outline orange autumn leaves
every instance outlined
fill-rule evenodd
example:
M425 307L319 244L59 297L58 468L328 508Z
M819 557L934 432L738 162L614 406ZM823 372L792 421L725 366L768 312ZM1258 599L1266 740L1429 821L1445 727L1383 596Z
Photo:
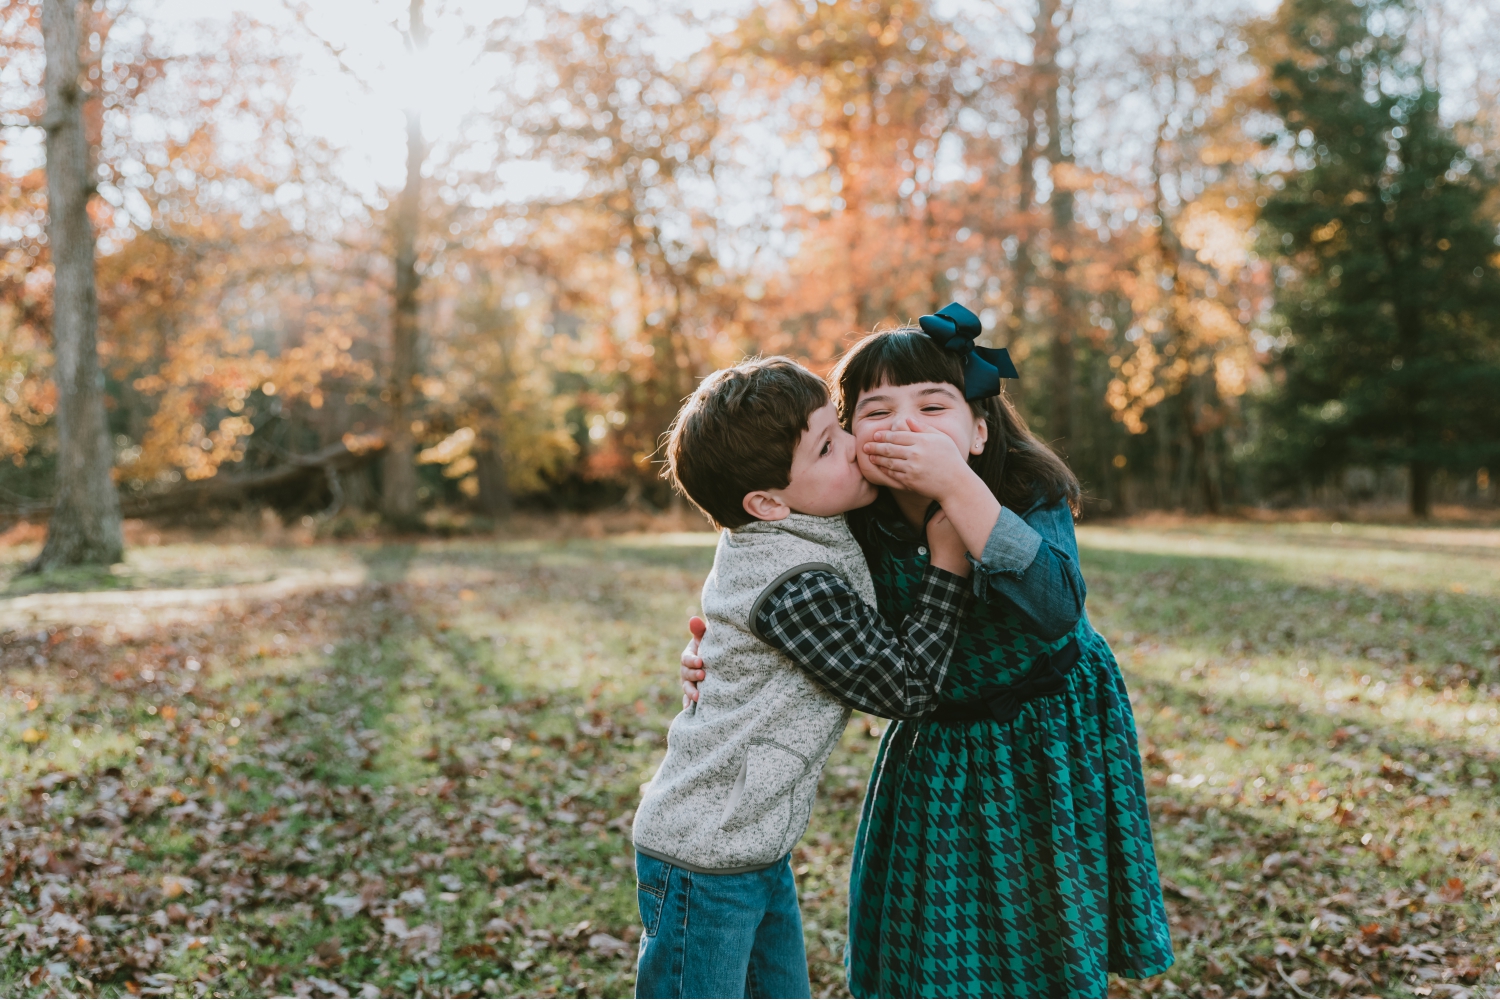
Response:
M707 33L705 49L679 62L660 57L655 21L605 4L581 14L548 7L538 26L521 17L490 30L503 100L451 149L433 146L420 228L422 367L412 386L411 430L421 451L468 429L468 452L423 481L452 500L477 497L486 472L501 469L514 493L544 491L569 478L621 480L631 501L654 483L659 436L697 378L748 353L787 352L825 369L857 334L963 300L985 316L988 341L1034 361L1018 391L1036 416L1050 391L1044 359L1064 332L1078 347L1079 422L1098 423L1106 459L1171 397L1193 394L1198 428L1225 426L1261 375L1254 329L1265 310L1268 269L1252 258L1254 194L1244 190L1245 141L1213 117L1173 138L1170 169L1194 197L1166 207L1181 266L1162 256L1149 178L1048 154L1052 139L1024 121L1036 68L922 0L849 0L811 5L769 0ZM341 440L386 435L391 391L383 382L391 322L389 205L352 189L331 150L302 130L288 102L300 72L265 26L233 21L219 51L165 63L135 41L110 62L109 115L100 119L100 333L120 486L137 494L210 477L241 462L264 467ZM0 459L46 453L50 432L44 245L33 243L0 251ZM35 227L43 202L37 174L0 178L0 226ZM517 195L495 173L521 161L576 180L564 193ZM1135 87L1161 68L1129 54L1114 69ZM1212 78L1193 99L1212 112L1224 95ZM165 136L130 123L169 122Z

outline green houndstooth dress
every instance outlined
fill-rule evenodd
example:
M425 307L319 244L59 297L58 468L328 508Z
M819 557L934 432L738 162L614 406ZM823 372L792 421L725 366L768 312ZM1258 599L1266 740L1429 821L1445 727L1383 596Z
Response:
M1125 686L1112 652L1084 615L1064 637L1046 642L1033 633L1028 590L1058 585L1044 576L1071 576L1081 608L1082 588L1070 513L1061 505L1032 511L1024 520L1041 535L1044 562L1021 574L975 573L983 596L963 622L943 692L943 702L971 701L983 686L1011 683L1024 675L1036 659L1077 638L1083 655L1069 675L1066 694L1029 701L1010 724L988 720L955 724L909 721L892 724L880 745L857 835L850 890L849 988L855 997L1105 996L1109 972L1141 978L1164 971L1174 961L1154 853L1134 720ZM884 618L897 622L907 614L928 559L919 537L885 498L849 519L866 552Z

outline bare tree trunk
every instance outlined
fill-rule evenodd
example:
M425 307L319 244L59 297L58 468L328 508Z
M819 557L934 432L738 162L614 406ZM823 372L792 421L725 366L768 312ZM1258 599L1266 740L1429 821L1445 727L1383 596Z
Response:
M1055 0L1040 0L1037 17L1032 35L1033 59L1031 70L1021 90L1018 111L1024 125L1018 159L1018 191L1017 212L1023 227L1016 257L1014 301L1012 316L1012 336L1023 331L1027 315L1028 292L1034 276L1034 233L1028 217L1035 204L1035 168L1038 136L1037 120L1042 85L1037 64L1042 54L1043 21L1050 18Z
M1192 388L1186 378L1178 391L1178 407L1184 426L1184 432L1188 440L1188 452L1186 462L1190 467L1188 474L1197 482L1197 496L1209 514L1219 514L1219 500L1207 456L1207 438L1194 409ZM1188 484L1184 481L1184 498L1189 497ZM1190 509L1194 505L1189 499L1186 504Z
M387 388L390 408L390 437L383 468L382 511L391 522L405 526L416 521L418 512L417 479L414 456L415 444L411 428L414 398L414 380L418 371L418 291L420 279L416 267L416 244L419 225L422 181L421 172L425 154L419 112L414 108L405 111L407 139L406 177L394 220L394 258L395 280L391 363ZM423 0L411 0L409 40L414 50L424 47L427 39L423 15Z
M1167 320L1169 334L1175 357L1187 359L1191 349L1182 319L1189 294L1181 269L1181 249L1168 223L1162 180L1161 156L1166 142L1167 119L1163 117L1158 126L1153 155L1153 212L1157 220L1157 246L1163 269L1171 284ZM1191 368L1175 387L1179 414L1187 444L1182 495L1185 507L1193 508L1187 476L1196 476L1201 505L1212 515L1220 512L1220 499L1208 460L1206 434L1193 405Z
M1074 295L1070 283L1074 197L1072 190L1060 184L1061 167L1073 163L1062 106L1063 79L1059 59L1062 27L1071 17L1072 5L1064 0L1048 0L1041 5L1037 56L1038 71L1045 86L1043 104L1048 123L1047 158L1052 169L1051 214L1051 262L1049 283L1053 307L1051 340L1049 346L1050 418L1047 430L1051 445L1066 457L1073 434L1074 384Z
M475 450L476 470L479 487L477 499L479 509L487 516L498 518L509 514L512 508L512 499L509 489L501 443L498 435L492 431L483 431L478 446Z
M1415 518L1425 519L1430 516L1430 490L1432 467L1429 463L1415 459L1409 465L1410 489L1410 512Z
M103 378L97 354L97 299L95 281L95 244L86 206L94 188L83 111L85 95L81 85L79 4L74 0L43 0L42 21L45 51L45 118L49 240L54 272L53 330L57 400L58 457L56 503L42 552L27 566L34 573L65 565L111 564L120 560L123 552L119 498L111 477L113 460L103 402Z

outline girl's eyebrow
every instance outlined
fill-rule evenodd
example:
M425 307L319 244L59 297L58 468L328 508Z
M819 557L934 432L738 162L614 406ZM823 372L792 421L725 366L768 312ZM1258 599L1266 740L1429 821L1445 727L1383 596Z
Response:
M864 397L860 400L856 407L856 411L862 410L869 404L880 402L884 403L889 402L891 397L884 395L872 395Z
M939 386L923 390L918 394L924 396L938 394L951 396L957 398L957 393L954 388L946 385Z

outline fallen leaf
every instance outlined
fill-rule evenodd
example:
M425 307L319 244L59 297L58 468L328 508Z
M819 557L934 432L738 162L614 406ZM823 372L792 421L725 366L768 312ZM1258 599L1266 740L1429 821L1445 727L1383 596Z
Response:
M338 911L342 919L351 919L367 906L364 896L345 892L329 894L323 898L322 903Z
M1160 882L1164 892L1178 896L1182 898L1194 901L1203 901L1206 897L1202 891L1191 885L1181 885L1169 878L1163 877Z
M167 875L162 878L162 895L169 900L175 899L185 894L192 894L197 887L197 883L192 879L176 875Z
M588 938L588 945L590 950L601 957L613 957L626 955L633 949L624 941L605 933L595 933Z

